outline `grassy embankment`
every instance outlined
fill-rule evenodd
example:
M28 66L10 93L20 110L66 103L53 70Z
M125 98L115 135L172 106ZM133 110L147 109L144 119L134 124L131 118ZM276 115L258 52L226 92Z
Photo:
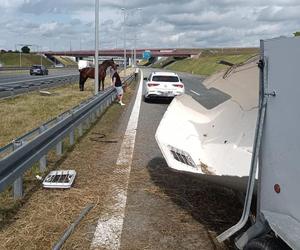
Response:
M8 53L0 53L0 63L5 67L13 66L15 67L19 67L20 65L20 54L18 53L12 53L6 52ZM29 67L35 64L41 64L41 57L40 55L32 54L26 54L22 53L21 56L21 66L24 67ZM53 63L44 57L42 57L42 63L47 67L51 66L54 64Z
M62 56L54 56L55 59L60 62L66 66L77 66L77 63L70 59L70 58Z
M175 62L165 67L167 69L174 71L178 71L207 76L211 75L224 69L228 68L228 66L217 63L221 60L225 60L234 64L241 63L258 54L258 49L252 48L254 49L242 49L236 50L232 49L222 50L218 49L212 50L204 50L199 58L195 59L191 58L182 59Z

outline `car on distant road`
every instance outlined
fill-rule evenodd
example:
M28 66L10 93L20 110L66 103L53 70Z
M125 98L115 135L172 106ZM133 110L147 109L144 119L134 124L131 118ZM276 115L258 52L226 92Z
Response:
M178 95L181 95L185 93L185 88L183 83L179 76L175 73L171 72L154 72L150 74L148 78L144 78L144 80L146 80L145 86L145 90L144 99L147 103L150 99L159 98L173 98Z
M48 75L48 70L45 66L41 65L33 65L30 69L30 75Z

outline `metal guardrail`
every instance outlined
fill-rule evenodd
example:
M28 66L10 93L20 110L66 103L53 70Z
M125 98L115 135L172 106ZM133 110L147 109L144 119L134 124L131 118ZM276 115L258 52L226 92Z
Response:
M73 75L67 75L54 77L46 78L32 79L20 81L13 82L4 84L0 84L0 99L3 98L11 97L17 95L44 88L47 88L62 85L67 83L71 83L75 81L78 81L80 75L76 74L71 74Z
M30 68L30 66L19 67L15 66L9 66L5 67L0 67L0 71L9 71L24 70L29 70Z
M78 136L83 135L84 123L88 128L92 122L96 120L103 112L114 100L116 96L115 88L111 87L104 91L81 103L70 110L63 113L51 120L43 124L39 127L14 140L13 142L1 148L0 149L0 192L4 191L5 189L13 184L14 198L20 198L23 196L22 177L26 170L30 169L35 163L39 161L40 169L42 172L46 170L46 156L48 152L55 147L57 155L62 155L62 141L69 135L69 142L72 146L75 142L75 130L78 129ZM133 74L123 81L131 83L134 79Z
M22 67L16 66L3 66L5 67L0 67L0 72L7 71L15 71L24 70L28 70L32 67L30 66L26 66ZM68 69L72 68L77 69L78 67L78 65L77 64L73 65L63 65L63 67L59 66L51 65L46 67L49 69L64 69L68 68Z

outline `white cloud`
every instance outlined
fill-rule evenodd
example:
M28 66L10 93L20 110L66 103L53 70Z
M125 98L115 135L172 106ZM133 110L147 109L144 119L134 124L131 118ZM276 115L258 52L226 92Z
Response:
M290 35L300 29L300 21L298 17L300 10L300 0L176 0L172 1L166 0L100 0L100 46L108 48L121 47L123 43L123 16L122 7L127 8L126 23L127 40L128 47L133 47L135 33L138 32L138 47L175 47L180 46L184 47L251 46L257 46L260 39L268 38L283 35ZM2 30L0 37L2 48L11 49L14 44L27 42L38 44L55 49L68 49L71 41L73 49L78 49L81 40L81 47L85 49L93 49L94 25L94 0L2 0L0 7L1 18L0 23ZM136 8L142 8L141 12L137 12Z

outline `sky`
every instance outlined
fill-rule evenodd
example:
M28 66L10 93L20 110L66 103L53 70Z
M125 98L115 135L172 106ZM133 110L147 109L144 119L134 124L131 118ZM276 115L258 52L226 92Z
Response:
M259 47L259 39L266 39L281 36L292 36L295 31L300 31L300 0L168 0L100 0L100 49L124 48L124 29L126 34L126 45L128 49L133 47L144 48L197 48L220 47ZM94 49L95 19L95 0L0 0L0 49L13 50L20 48L21 44L33 45L31 50L69 50Z

